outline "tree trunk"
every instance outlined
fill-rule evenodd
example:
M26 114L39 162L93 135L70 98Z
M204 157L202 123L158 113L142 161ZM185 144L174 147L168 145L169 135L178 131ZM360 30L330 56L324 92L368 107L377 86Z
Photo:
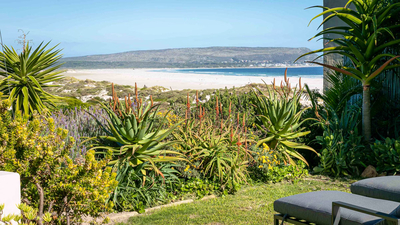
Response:
M363 87L363 97L362 102L363 100L362 109L362 128L364 139L369 142L371 138L371 104L370 85L368 84L364 84Z
M44 201L44 191L40 184L38 182L34 184L36 185L39 195L39 206L38 217L37 221L38 225L43 225L43 217Z

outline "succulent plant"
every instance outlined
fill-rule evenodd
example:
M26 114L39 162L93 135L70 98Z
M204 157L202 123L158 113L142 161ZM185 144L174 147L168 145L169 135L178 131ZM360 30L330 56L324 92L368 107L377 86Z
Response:
M257 142L257 147L264 143L268 144L270 148L282 152L286 159L286 163L295 164L295 163L292 157L296 158L308 164L306 160L296 149L305 149L317 153L314 149L302 143L295 142L294 140L310 133L310 131L305 131L305 127L301 127L304 122L312 119L307 119L300 121L302 113L308 108L301 109L300 100L303 90L301 86L301 77L299 81L299 88L291 88L287 74L287 68L285 74L285 83L282 82L280 87L276 87L275 79L273 85L273 90L266 85L269 93L265 93L258 89L252 91L256 97L256 111L258 119L261 123L255 125L267 136Z
M108 164L116 167L125 166L127 162L133 167L142 166L141 172L146 175L146 170L150 169L154 169L158 174L163 175L156 166L156 162L169 162L183 159L177 156L181 154L177 151L167 150L167 147L177 142L175 141L165 141L165 138L180 124L178 123L168 129L161 129L162 125L155 127L154 124L157 116L158 106L154 105L150 95L151 103L143 103L142 99L138 100L137 86L135 86L135 93L136 97L133 104L130 95L125 97L125 102L121 103L112 85L112 90L113 96L108 105L101 103L100 104L107 114L109 118L105 125L96 119L99 125L106 131L107 135L92 138L92 140L97 138L101 141L97 146L93 147L99 155L105 154L106 150L112 150L113 154L113 160ZM107 146L101 143L109 143Z

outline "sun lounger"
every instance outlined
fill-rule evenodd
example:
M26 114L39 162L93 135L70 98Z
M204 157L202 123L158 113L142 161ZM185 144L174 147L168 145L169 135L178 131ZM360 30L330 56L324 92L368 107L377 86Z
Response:
M336 191L322 191L305 193L282 198L274 202L274 210L280 213L274 216L274 224L277 225L282 221L300 225L307 224L328 225L332 224L337 225L372 225L393 224L400 225L400 177L387 177L383 178L373 178L360 181L353 184L351 189L354 194Z
M366 179L356 182L351 185L351 193L369 197L388 200L393 201L400 202L400 176L386 176L382 177L379 177Z

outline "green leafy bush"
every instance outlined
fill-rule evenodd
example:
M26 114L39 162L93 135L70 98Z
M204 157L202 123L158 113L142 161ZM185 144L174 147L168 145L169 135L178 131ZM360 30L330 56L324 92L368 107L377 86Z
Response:
M144 175L140 172L141 168L145 163L135 168L126 166L127 171L120 172L126 177L120 177L121 182L115 190L111 199L115 204L115 208L119 211L136 211L140 213L144 213L145 208L167 203L171 199L173 198L167 190L173 190L175 185L179 183L179 179L177 176L177 172L174 168L176 164L168 164L162 163L156 165L164 177L162 177L153 170L148 171L146 175Z
M199 199L211 194L218 193L221 188L219 183L214 182L209 180L210 179L203 179L194 177L182 182L178 183L176 183L175 188L176 193L181 195L188 194L195 194L195 196Z
M250 177L254 180L259 181L276 183L285 180L291 181L295 182L304 177L308 175L308 170L304 168L307 166L301 161L298 162L297 165L284 164L284 160L282 156L278 151L271 150L264 142L263 148L258 148L254 146L252 149L254 161L250 163L249 169L250 173Z
M308 175L308 171L306 168L306 164L300 161L298 166L290 165L281 165L274 167L266 173L266 180L273 183L277 183L282 181L284 180L291 181L295 183L301 179L302 178Z
M340 176L356 176L360 175L360 170L364 165L362 163L365 158L365 147L363 144L363 139L358 130L360 112L358 107L354 107L352 108L346 107L341 115L337 115L333 110L328 111L328 115L321 115L321 124L324 130L323 136L318 136L316 140L322 147L321 154L321 158L319 166L314 168L315 172L337 177Z
M371 146L371 154L368 154L368 158L371 165L375 165L378 173L386 172L389 173L398 173L400 170L400 140L386 138L385 141L381 141L377 140Z
M113 205L110 201L107 205L106 200L117 184L115 180L116 174L111 172L111 168L104 169L111 156L109 152L102 161L95 160L94 151L88 151L84 158L79 158L75 162L69 157L70 149L74 143L72 139L67 146L64 141L68 131L60 128L55 129L53 119L34 115L29 122L27 116L22 117L20 113L16 114L13 120L7 110L11 104L7 101L0 101L0 170L20 173L21 179L22 201L34 208L38 208L38 217L42 218L45 210L54 214L55 222L65 224L80 223L84 215L99 217L100 213L110 211ZM38 220L39 225L42 219Z

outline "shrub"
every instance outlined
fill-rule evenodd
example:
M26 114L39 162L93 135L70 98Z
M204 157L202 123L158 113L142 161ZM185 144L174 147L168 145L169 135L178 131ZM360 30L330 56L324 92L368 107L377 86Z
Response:
M205 196L215 193L219 193L219 190L221 190L220 184L216 182L211 181L208 179L193 177L185 181L178 183L177 182L174 189L178 192L176 193L181 195L186 194L195 194L196 198L200 199L204 197Z
M321 124L324 130L323 136L318 136L316 140L322 146L321 157L319 166L314 168L315 172L337 177L342 175L347 176L351 175L357 177L360 173L360 168L365 165L362 164L365 158L365 149L362 136L358 133L359 118L359 108L355 107L351 108L347 106L341 115L337 115L334 110L329 110L327 115L321 115Z
M250 176L253 180L265 182L270 182L275 183L283 181L281 180L286 180L295 182L308 174L308 170L305 169L305 164L300 161L297 166L288 164L285 165L284 160L278 151L271 150L264 142L263 148L258 148L254 146L252 149L254 161L251 162L249 168Z
M153 170L147 171L146 175L144 175L140 172L141 167L123 167L128 170L120 175L125 176L118 179L122 181L115 190L111 200L115 203L115 208L119 211L136 211L140 213L144 212L146 207L153 207L157 205L167 203L172 197L166 190L172 190L175 184L180 182L177 176L177 171L172 168L175 164L157 164L157 166L164 177L158 176L160 175Z
M301 179L302 178L308 175L308 171L306 168L306 164L301 161L300 161L298 166L290 165L279 165L274 167L265 174L265 179L269 182L276 183L280 182L284 180L291 181L295 183Z
M371 154L368 154L368 160L371 164L376 166L376 170L380 173L384 172L391 173L398 173L400 170L400 140L386 138L385 141L381 141L377 140L371 146Z
M74 141L72 137L68 146L64 141L69 131L60 128L56 129L52 118L45 118L34 114L30 122L27 116L22 117L18 112L12 121L11 116L7 109L9 105L9 101L1 101L0 106L0 170L20 173L21 178L22 196L23 201L33 207L39 209L37 223L42 224L41 220L44 210L54 213L55 221L63 224L80 223L84 215L99 217L101 212L109 211L112 207L111 203L106 204L106 200L117 184L115 180L116 174L111 172L111 168L103 169L111 157L110 152L102 161L95 161L94 151L90 151L83 157L74 162L69 156Z
M254 146L252 150L255 164L256 168L257 166L260 170L264 170L266 171L273 168L274 167L283 163L282 156L283 155L280 155L278 151L271 150L267 144L263 143L263 147L264 148L260 149Z

